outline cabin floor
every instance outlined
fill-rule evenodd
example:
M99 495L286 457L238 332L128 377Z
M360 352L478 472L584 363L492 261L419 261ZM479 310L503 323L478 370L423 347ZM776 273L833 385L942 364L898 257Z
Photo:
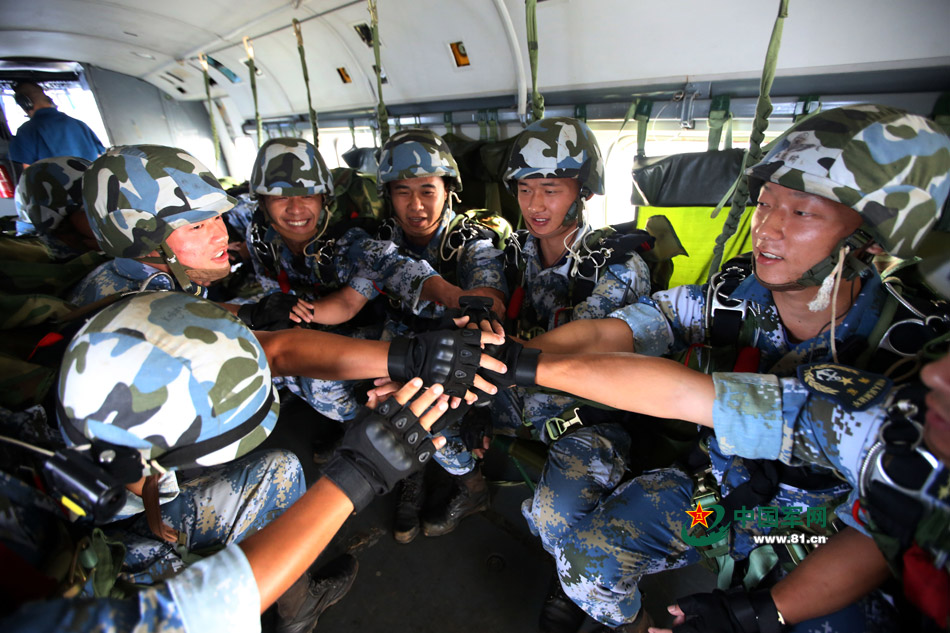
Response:
M538 616L554 572L553 560L541 548L540 540L531 535L520 512L521 502L532 494L514 459L494 447L483 462L483 471L490 482L493 504L489 511L464 519L454 533L431 539L420 533L410 544L397 544L391 533L397 497L395 492L380 498L346 523L319 562L347 550L359 559L359 572L351 591L322 615L315 630L325 633L368 631L384 633L417 633L532 632L538 630ZM326 438L340 434L340 425L319 415L298 399L282 393L282 411L276 428L263 447L281 447L297 453L310 485L318 478L320 466L313 459L315 445L320 453L328 453ZM699 565L653 575L641 582L645 604L658 626L669 626L672 621L665 608L677 597L714 588L714 576ZM426 471L428 502L437 501L449 493L450 477L436 464L431 462ZM273 609L262 617L264 631L273 630ZM522 461L520 466L533 482L540 473ZM599 625L588 617L579 631L588 633Z

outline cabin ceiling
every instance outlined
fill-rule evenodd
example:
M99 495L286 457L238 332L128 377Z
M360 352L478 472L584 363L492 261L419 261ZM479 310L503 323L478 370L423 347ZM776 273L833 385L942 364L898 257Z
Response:
M377 101L373 50L362 41L355 27L370 21L365 0L121 0L0 0L0 59L40 58L76 61L143 79L177 99L204 99L205 91L198 53L207 53L238 76L236 84L213 68L213 95L228 98L244 120L255 116L242 38L253 37L260 113L266 118L306 113L308 102L291 20L301 21L314 108L320 113L373 109ZM724 86L757 86L778 3L761 0L733 0L715 5L688 0L543 0L538 6L540 89L543 94L618 101L691 82L719 82ZM523 0L378 0L385 103L395 107L435 102L493 99L507 107L518 106L520 90L530 87ZM778 81L804 77L851 77L855 92L882 93L909 89L889 85L889 79L904 77L912 90L947 91L950 61L950 3L946 0L791 0L778 65ZM464 41L472 65L457 69L448 45ZM345 68L353 82L343 83L337 69Z

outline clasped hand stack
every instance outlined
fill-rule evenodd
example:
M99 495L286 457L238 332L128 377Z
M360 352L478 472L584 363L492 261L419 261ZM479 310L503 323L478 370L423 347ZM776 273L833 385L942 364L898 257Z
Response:
M435 423L446 406L435 412L433 405L441 394L463 398L470 388L487 394L514 385L534 385L539 351L526 349L518 342L474 329L426 331L391 342L388 358L388 369L391 380L406 382L418 377L429 390L419 394L419 383L410 383L399 392L406 401L402 405L393 397L372 410L366 407L355 420L349 423L341 445L334 454L323 473L351 499L357 512L369 504L375 495L387 493L397 482L423 467L436 449L428 430L436 432L446 425ZM463 315L477 323L484 315L481 305L463 307ZM420 415L429 418L425 426L420 420ZM506 364L507 372L497 363L498 359Z

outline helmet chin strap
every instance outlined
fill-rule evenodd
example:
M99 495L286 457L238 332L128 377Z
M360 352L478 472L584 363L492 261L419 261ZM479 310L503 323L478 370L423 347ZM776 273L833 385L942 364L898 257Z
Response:
M867 249L873 242L872 236L863 230L859 229L839 242L828 256L803 273L797 281L781 284L774 284L763 281L757 274L754 259L753 263L753 272L756 278L762 286L772 291L779 291L800 290L810 287L821 286L826 279L835 274L843 248L846 257L840 267L841 278L845 280L851 280L870 267L871 254L867 253Z
M576 222L578 224L582 224L583 213L585 206L585 199L582 191L580 192L577 198L568 210L562 222L561 226L568 226Z

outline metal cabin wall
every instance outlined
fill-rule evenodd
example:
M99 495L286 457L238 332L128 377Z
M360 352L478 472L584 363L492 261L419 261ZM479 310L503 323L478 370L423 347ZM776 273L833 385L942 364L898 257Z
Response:
M143 80L93 66L85 66L86 78L97 99L104 121L114 145L155 144L183 148L211 168L215 165L214 150L209 116L203 101L178 101ZM229 174L223 158L213 171L218 178Z

